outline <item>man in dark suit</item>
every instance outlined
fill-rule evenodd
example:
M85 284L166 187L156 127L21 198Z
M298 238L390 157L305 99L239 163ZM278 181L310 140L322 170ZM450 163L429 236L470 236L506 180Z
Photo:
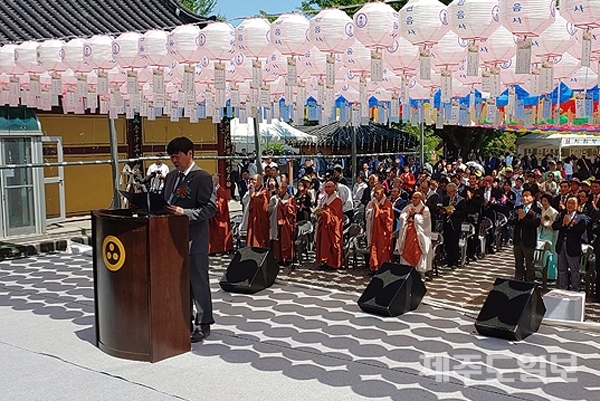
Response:
M552 201L551 206L556 210L560 212L565 209L567 200L570 195L570 185L569 181L564 180L559 183L559 195L555 196Z
M490 155L486 160L484 168L485 168L485 174L487 175L491 175L493 170L496 170L498 166L498 159L492 154L490 154Z
M522 196L523 204L515 208L515 212L511 217L508 223L514 226L513 237L513 249L515 261L515 280L521 281L522 280L533 282L535 278L534 253L537 245L537 229L541 223L541 211L534 202L534 197L531 189L524 189Z
M578 198L573 196L568 198L565 210L561 211L552 225L552 228L559 231L556 243L556 252L558 255L558 288L566 290L580 291L580 278L579 267L582 250L582 235L586 231L587 217L577 211L578 205Z
M444 223L444 241L447 259L447 263L448 267L454 267L459 265L460 255L459 242L462 224L466 218L466 203L464 198L457 193L457 187L453 182L447 185L446 190L448 197L443 202L443 208L439 211L445 216Z
M209 267L208 249L209 239L209 219L216 214L216 194L211 175L197 166L192 158L194 154L192 141L184 136L172 140L167 146L167 151L175 168L166 176L163 197L171 204L166 207L171 214L189 216L189 233L190 275L192 298L195 304L197 312L191 337L191 342L200 342L210 334L210 325L214 323L208 273Z
M241 178L239 182L238 191L240 202L241 202L244 197L244 195L248 192L250 180L250 177L248 171L244 170L242 173Z

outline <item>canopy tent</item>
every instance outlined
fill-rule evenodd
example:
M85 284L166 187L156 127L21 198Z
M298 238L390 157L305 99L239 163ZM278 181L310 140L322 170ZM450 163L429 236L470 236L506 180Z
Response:
M259 137L261 145L271 142L278 142L284 144L293 144L294 146L315 144L317 141L317 137L303 132L295 128L284 122L277 120L273 120L270 124L263 122L259 123ZM254 138L254 124L253 117L249 117L247 123L240 123L238 118L232 119L230 123L231 139L232 143L239 149L244 148L249 152L253 151L255 147Z
M518 153L523 154L535 153L536 156L549 154L560 155L561 159L571 155L577 155L579 158L584 150L588 156L595 157L598 153L598 147L600 147L600 135L584 134L561 134L557 133L549 134L545 134L531 133L516 139Z

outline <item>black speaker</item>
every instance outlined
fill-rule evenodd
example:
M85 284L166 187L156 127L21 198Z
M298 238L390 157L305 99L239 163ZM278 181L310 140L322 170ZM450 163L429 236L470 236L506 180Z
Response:
M279 266L272 253L269 248L245 247L237 251L224 274L219 283L222 289L229 292L234 292L252 294L271 286L274 282L279 271Z
M488 295L475 323L476 331L482 335L512 340L522 340L538 330L546 311L540 292L536 283L497 278L492 289Z
M426 289L422 281L418 272L411 266L388 263L384 263L373 278L359 299L358 304L361 309L366 312L384 316L397 316L409 311L417 308L426 292Z

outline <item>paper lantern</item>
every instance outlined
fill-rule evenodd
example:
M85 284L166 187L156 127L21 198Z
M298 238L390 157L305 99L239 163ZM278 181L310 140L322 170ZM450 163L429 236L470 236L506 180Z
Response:
M566 53L561 56L553 58L554 78L558 79L569 78L579 69L580 65L580 61L568 53ZM592 65L597 65L597 63L592 63Z
M452 97L456 97L461 98L466 96L470 94L470 92L471 88L468 86L464 84L459 80L457 78L453 78L452 89Z
M484 39L489 37L501 25L499 20L498 9L498 0L454 0L448 6L448 15L449 29L463 39L467 40Z
M415 100L427 100L431 99L431 87L426 87L412 79L409 83L409 95L410 99Z
M146 32L140 40L140 51L143 58L147 61L149 65L161 67L165 67L170 65L173 63L174 59L168 48L168 44L169 36L167 32L160 30L151 30Z
M561 81L567 85L573 90L582 90L591 89L598 84L598 76L591 68L585 67L580 67L571 77L567 78L562 78Z
M355 40L353 44L346 49L342 56L342 61L347 68L349 70L356 73L365 73L371 70L371 51L364 46L361 42Z
M288 13L280 15L271 25L270 32L270 41L275 48L282 54L288 56L295 56L302 55L314 45L308 40L308 31L310 27L309 21L304 15L297 13Z
M422 86L426 88L440 88L441 86L441 74L432 70L431 74L431 78L430 80L422 79L418 76L416 77L416 81Z
M243 82L252 79L252 59L248 57L247 58L243 52L236 52L235 56L230 60L228 68L227 74L230 78L230 82Z
M395 40L399 35L399 28L398 13L388 4L378 2L366 3L360 10L355 13L353 18L354 24L354 34L357 40L363 44L366 48L386 48L392 46Z
M514 56L516 52L515 40L514 35L505 28L501 26L490 36L490 38L479 41L480 52L479 50L480 63L487 65L501 64L506 62Z
M537 37L554 22L556 8L554 0L499 0L499 16L501 24L516 36L523 37Z
M596 0L560 0L559 5L562 16L567 20L571 22L574 26L584 28L600 28L600 3Z
M360 94L358 90L351 84L349 80L348 81L342 80L337 80L335 87L335 92L337 96L343 96L345 100L349 103L360 103Z
M268 21L263 18L256 17L245 19L235 30L235 46L236 52L241 52L247 57L251 57L257 59L265 58L271 54L274 49L269 39L270 25Z
M309 40L321 51L327 53L342 53L354 42L354 28L352 19L343 11L336 9L323 9L309 21Z
M571 54L577 58L581 60L582 56L582 43L584 34L589 36L591 43L591 59L597 59L600 55L600 32L596 32L594 29L588 32L584 29L577 29L574 35L572 36L570 45L567 50Z
M467 55L467 43L450 30L439 42L432 47L431 52L431 64L438 69L444 69L457 70L458 67Z
M6 44L0 48L0 72L10 75L16 75L25 73L23 67L15 63L15 50L17 47L17 45L10 44Z
M399 12L400 31L401 35L414 45L429 45L437 43L446 33L448 29L447 7L438 0L409 0L402 8Z
M459 66L457 70L457 74L454 75L455 78L464 85L474 85L481 84L482 80L481 76L467 76L467 61L468 60L464 59Z
M135 32L126 32L117 37L112 44L112 56L116 63L123 68L141 68L147 63L140 52L140 40L143 36L139 33Z
M40 43L32 41L26 41L16 46L14 53L14 58L17 65L22 67L25 72L30 73L38 74L43 72L46 70L44 66L40 65L38 61L38 53L37 51Z
M540 37L532 41L532 55L539 58L545 58L559 56L566 52L572 43L570 40L572 35L576 33L571 24L560 16L557 9L554 22L540 35Z
M64 50L63 48L65 44L62 40L54 39L46 40L41 43L38 48L38 61L47 71L58 71L56 72L64 71L67 67L63 64Z
M299 75L304 78L311 76L325 76L326 72L326 55L314 46L313 48L304 53L304 55L298 57L297 70Z
M408 40L400 36L391 47L387 48L383 54L385 63L394 71L398 73L413 73L419 66L419 49L411 44Z
M500 64L500 78L503 85L510 86L520 85L526 83L530 76L523 74L515 74L515 57L514 57L504 63Z
M262 77L264 82L272 82L276 80L280 77L286 75L287 60L279 51L275 51L269 55L263 65Z
M401 77L397 75L390 69L385 68L383 71L383 80L379 83L382 88L389 91L395 91L401 88Z
M205 56L201 60L200 62L196 64L195 73L195 82L203 84L214 84L214 64L216 63Z
M212 60L223 61L231 59L234 51L235 37L235 30L230 24L223 22L215 22L208 25L201 30L198 37L198 46L200 50L206 53Z
M200 60L201 54L199 44L200 29L195 25L182 25L175 28L170 34L170 39L168 43L171 54L175 60L179 63L187 64L191 65L196 63Z
M114 39L106 35L96 35L86 40L83 50L84 58L92 67L100 69L110 69L115 66L115 62L113 58L113 52L112 48Z
M64 65L68 68L76 72L89 72L94 68L88 61L84 56L84 47L87 40L80 38L75 38L66 43L63 47L64 54L63 61Z

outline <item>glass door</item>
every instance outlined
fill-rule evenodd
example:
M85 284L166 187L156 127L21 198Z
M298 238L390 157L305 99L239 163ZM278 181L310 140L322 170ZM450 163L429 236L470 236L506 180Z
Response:
M32 170L31 168L2 169L2 191L4 215L8 217L6 220L6 234L9 236L34 233L36 228L34 205L34 186ZM2 161L4 165L19 165L32 163L32 142L31 138L3 138L1 143L2 151Z
M52 166L44 168L44 186L45 200L46 222L47 225L55 223L59 223L64 221L66 216L65 207L64 170L64 166ZM59 163L63 162L62 138L58 137L42 137L43 153L43 163Z

